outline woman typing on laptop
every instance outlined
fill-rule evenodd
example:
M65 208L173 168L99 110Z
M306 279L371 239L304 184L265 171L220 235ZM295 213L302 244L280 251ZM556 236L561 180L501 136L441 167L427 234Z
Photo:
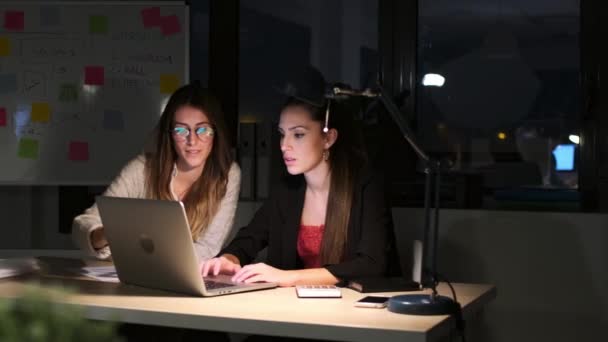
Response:
M347 129L354 118L335 111L338 103L324 99L324 79L317 70L308 68L286 87L289 97L281 112L278 128L280 135L280 148L289 176L274 188L273 194L263 205L248 225L240 230L234 240L216 257L203 263L200 268L203 275L232 274L235 281L248 283L262 281L277 283L281 286L293 286L303 284L331 285L356 277L385 275L391 234L390 216L385 202L382 182L365 167L365 156L353 132ZM266 263L249 264L264 247L268 247Z
M222 121L222 113L219 103L208 91L197 84L190 84L182 87L174 92L170 98L155 129L153 150L136 157L128 163L105 191L104 196L157 199L181 201L184 205L198 258L207 259L216 255L226 240L232 227L240 186L240 170L231 155L225 130ZM101 259L110 258L110 252L97 206L93 206L74 219L72 233L74 241L80 248Z

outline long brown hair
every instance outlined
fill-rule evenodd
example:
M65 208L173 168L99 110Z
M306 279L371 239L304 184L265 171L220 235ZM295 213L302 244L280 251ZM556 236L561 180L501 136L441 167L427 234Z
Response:
M321 244L320 257L321 264L335 264L340 262L344 259L348 235L348 229L354 196L355 186L358 176L358 171L367 160L365 152L362 146L362 140L354 126L352 117L345 115L343 106L339 102L332 101L328 127L338 130L338 137L329 150L330 186L325 221L325 228ZM325 113L328 103L321 107L315 106L308 102L293 97L288 99L283 108L295 106L305 109L313 120L319 122L322 128L325 124Z
M198 109L206 115L215 131L211 152L206 161L200 177L192 185L183 201L194 242L207 227L219 209L219 205L226 192L229 171L233 160L229 148L227 133L222 120L223 116L219 101L206 89L197 84L190 84L180 88L172 94L165 108L155 129L154 147L152 152L146 154L146 174L147 196L150 198L166 200L174 200L170 188L173 170L178 157L174 145L174 141L171 134L174 124L175 111L184 106L188 106Z

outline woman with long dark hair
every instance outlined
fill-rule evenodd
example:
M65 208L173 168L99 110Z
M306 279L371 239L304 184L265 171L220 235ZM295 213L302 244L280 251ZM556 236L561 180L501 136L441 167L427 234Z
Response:
M386 274L391 225L381 180L371 172L358 139L351 128L353 118L341 113L340 103L324 98L324 80L318 71L309 67L301 85L298 79L287 86L290 97L282 108L278 127L282 157L289 175L273 189L272 194L256 214L248 226L241 229L233 241L215 258L201 264L202 274L233 274L233 280L246 283L261 281L275 282L282 286L292 286L300 284L336 284L354 277L379 276ZM250 264L265 246L267 250L266 262Z

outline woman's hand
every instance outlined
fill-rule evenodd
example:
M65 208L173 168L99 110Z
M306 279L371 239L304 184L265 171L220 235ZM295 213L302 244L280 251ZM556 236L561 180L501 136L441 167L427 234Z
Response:
M101 227L96 229L91 232L90 237L92 247L96 250L98 250L105 247L109 244L105 236L104 229L105 228Z
M279 286L285 287L294 286L296 283L296 272L281 270L270 266L264 263L257 263L244 266L232 277L232 280L236 282L252 283L257 282L271 282L278 283Z
M237 258L231 255L222 255L222 256L204 261L201 263L200 268L202 276L213 275L225 274L232 275L238 272L241 268Z

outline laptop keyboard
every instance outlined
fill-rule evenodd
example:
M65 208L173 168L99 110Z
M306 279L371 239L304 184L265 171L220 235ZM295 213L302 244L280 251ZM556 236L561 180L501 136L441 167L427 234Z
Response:
M221 288L230 287L234 286L234 284L230 283L221 282L208 279L204 279L204 283L207 290L217 289Z

